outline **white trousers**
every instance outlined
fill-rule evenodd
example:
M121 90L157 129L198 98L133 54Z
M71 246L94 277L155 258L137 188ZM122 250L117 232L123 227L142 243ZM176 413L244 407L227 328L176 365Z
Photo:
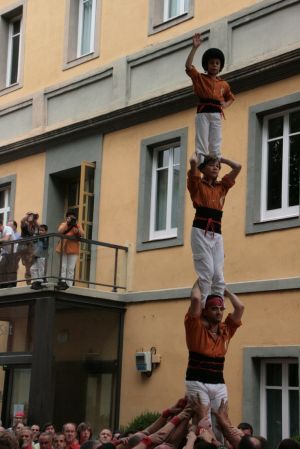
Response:
M67 284L70 288L73 284L73 281L75 268L78 255L76 254L67 254L63 253L62 256L62 262L61 277ZM66 278L72 279L70 280L66 280Z
M205 230L194 227L192 227L191 236L191 243L194 265L195 270L199 279L199 284L201 292L201 297L202 305L204 308L206 299L209 294L213 294L224 297L225 284L223 271L224 263L224 255L223 238L221 234L209 232L208 230L205 234Z
M46 258L42 257L38 257L34 258L34 263L31 265L30 270L31 278L37 278L32 280L42 282L46 274L45 271Z
M222 400L227 401L228 399L228 395L227 388L225 384L212 384L204 383L197 381L185 381L187 394L188 397L199 396L201 401L205 405L210 404L210 410L217 411L220 405ZM216 425L215 421L214 416L209 413L209 417L212 423L213 430L216 436L217 440L222 442L224 438L221 431Z
M203 162L205 156L211 156L215 158L221 158L221 147L222 137L221 120L222 118L221 113L197 113L195 119L195 127L196 131L195 136L195 150L197 155L200 162Z

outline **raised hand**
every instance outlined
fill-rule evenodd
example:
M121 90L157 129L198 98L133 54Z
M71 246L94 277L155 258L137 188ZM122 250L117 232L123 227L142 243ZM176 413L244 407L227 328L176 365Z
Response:
M193 46L194 48L198 48L201 45L202 41L200 33L195 33L195 35L193 37Z

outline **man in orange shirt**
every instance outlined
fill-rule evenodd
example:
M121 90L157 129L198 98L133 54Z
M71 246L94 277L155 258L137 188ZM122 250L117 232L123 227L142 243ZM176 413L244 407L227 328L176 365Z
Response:
M193 205L196 211L191 233L191 243L195 270L199 278L199 285L201 290L203 306L204 308L206 297L210 294L214 294L223 297L225 285L223 272L224 260L224 255L223 240L221 230L222 211L228 190L235 184L235 180L241 169L241 164L222 157L220 161L230 167L231 171L227 174L219 181L217 180L221 166L219 160L209 157L199 166L202 176L197 167L197 156L194 154L190 161L190 169L188 173L187 185Z
M191 303L188 312L185 317L185 321L186 341L189 352L189 359L186 374L186 388L189 397L199 395L201 401L204 405L209 404L212 410L217 411L220 405L222 400L227 401L227 388L225 384L223 373L225 357L230 340L233 336L240 325L244 309L244 306L237 296L227 289L225 291L226 296L228 297L233 307L233 312L228 315L223 323L222 320L225 307L223 298L215 295L209 295L206 301L205 308L202 308L200 287L197 280L194 285L191 294ZM218 433L216 428L214 433Z
M196 33L193 37L193 45L185 64L187 74L192 80L194 91L198 98L197 114L195 120L196 135L195 142L195 149L199 163L203 163L204 157L208 155L220 159L221 155L221 143L222 139L221 132L221 119L223 114L223 110L231 105L234 101L234 97L227 82L221 79L218 75L224 67L225 59L223 52L216 48L210 48L204 52L202 59L202 65L206 73L199 73L192 63L196 52L202 42L200 34Z

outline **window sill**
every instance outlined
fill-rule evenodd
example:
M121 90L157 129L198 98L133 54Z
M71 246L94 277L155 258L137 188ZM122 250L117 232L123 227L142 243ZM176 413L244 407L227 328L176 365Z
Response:
M95 59L99 57L99 52L93 52L88 54L87 54L74 59L67 62L64 62L63 67L63 71L70 69L77 66L81 64L83 64L91 60Z
M16 90L23 88L23 84L21 83L16 83L6 87L0 88L0 96L2 96L10 93Z
M300 227L300 219L299 215L295 217L284 217L280 219L276 219L265 221L257 221L250 224L246 226L246 235L249 235L264 232L268 232L280 230L285 229Z
M173 247L177 246L181 246L183 245L183 241L181 238L177 237L170 237L168 238L152 240L151 240L140 242L137 243L136 251L139 252L151 250L155 250L160 249Z

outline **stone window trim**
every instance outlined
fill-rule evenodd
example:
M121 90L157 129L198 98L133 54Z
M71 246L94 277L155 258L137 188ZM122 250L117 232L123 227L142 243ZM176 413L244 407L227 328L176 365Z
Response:
M138 252L148 250L158 249L183 245L184 217L184 213L186 185L186 172L187 142L188 128L183 128L168 132L142 140L141 144L140 161L139 196L137 231L137 242L136 249ZM150 209L152 172L153 150L162 144L179 142L181 147L180 166L179 192L178 205L178 217L177 236L163 239L150 240Z
M245 234L249 235L262 232L276 231L276 230L292 228L300 226L300 214L296 217L265 221L262 221L260 216L261 206L261 190L262 168L262 142L263 120L266 115L295 108L300 106L300 93L295 93L285 97L279 98L260 104L250 107L249 111L248 132L248 148L247 197L246 220L246 225Z
M274 358L283 359L292 358L298 360L299 371L300 373L300 346L271 346L269 347L245 347L243 350L243 373L244 371L243 380L243 412L242 421L251 422L253 426L259 435L261 433L260 424L260 379L261 361L267 359L276 359Z
M78 57L77 54L78 32L79 0L67 0L66 3L65 26L63 61L62 69L67 70L71 68L100 57L100 38L101 16L101 0L96 0L95 14L94 45L93 51L89 54Z
M16 194L16 175L8 175L10 176L0 177L0 189L10 188L10 206L9 217L10 219L14 219L15 200Z
M0 10L0 97L23 87L24 67L24 48L26 21L26 12L27 0L21 0ZM6 85L8 54L7 55L8 47L8 40L9 24L17 17L22 17L22 24L20 44L19 53L18 82L8 86Z

